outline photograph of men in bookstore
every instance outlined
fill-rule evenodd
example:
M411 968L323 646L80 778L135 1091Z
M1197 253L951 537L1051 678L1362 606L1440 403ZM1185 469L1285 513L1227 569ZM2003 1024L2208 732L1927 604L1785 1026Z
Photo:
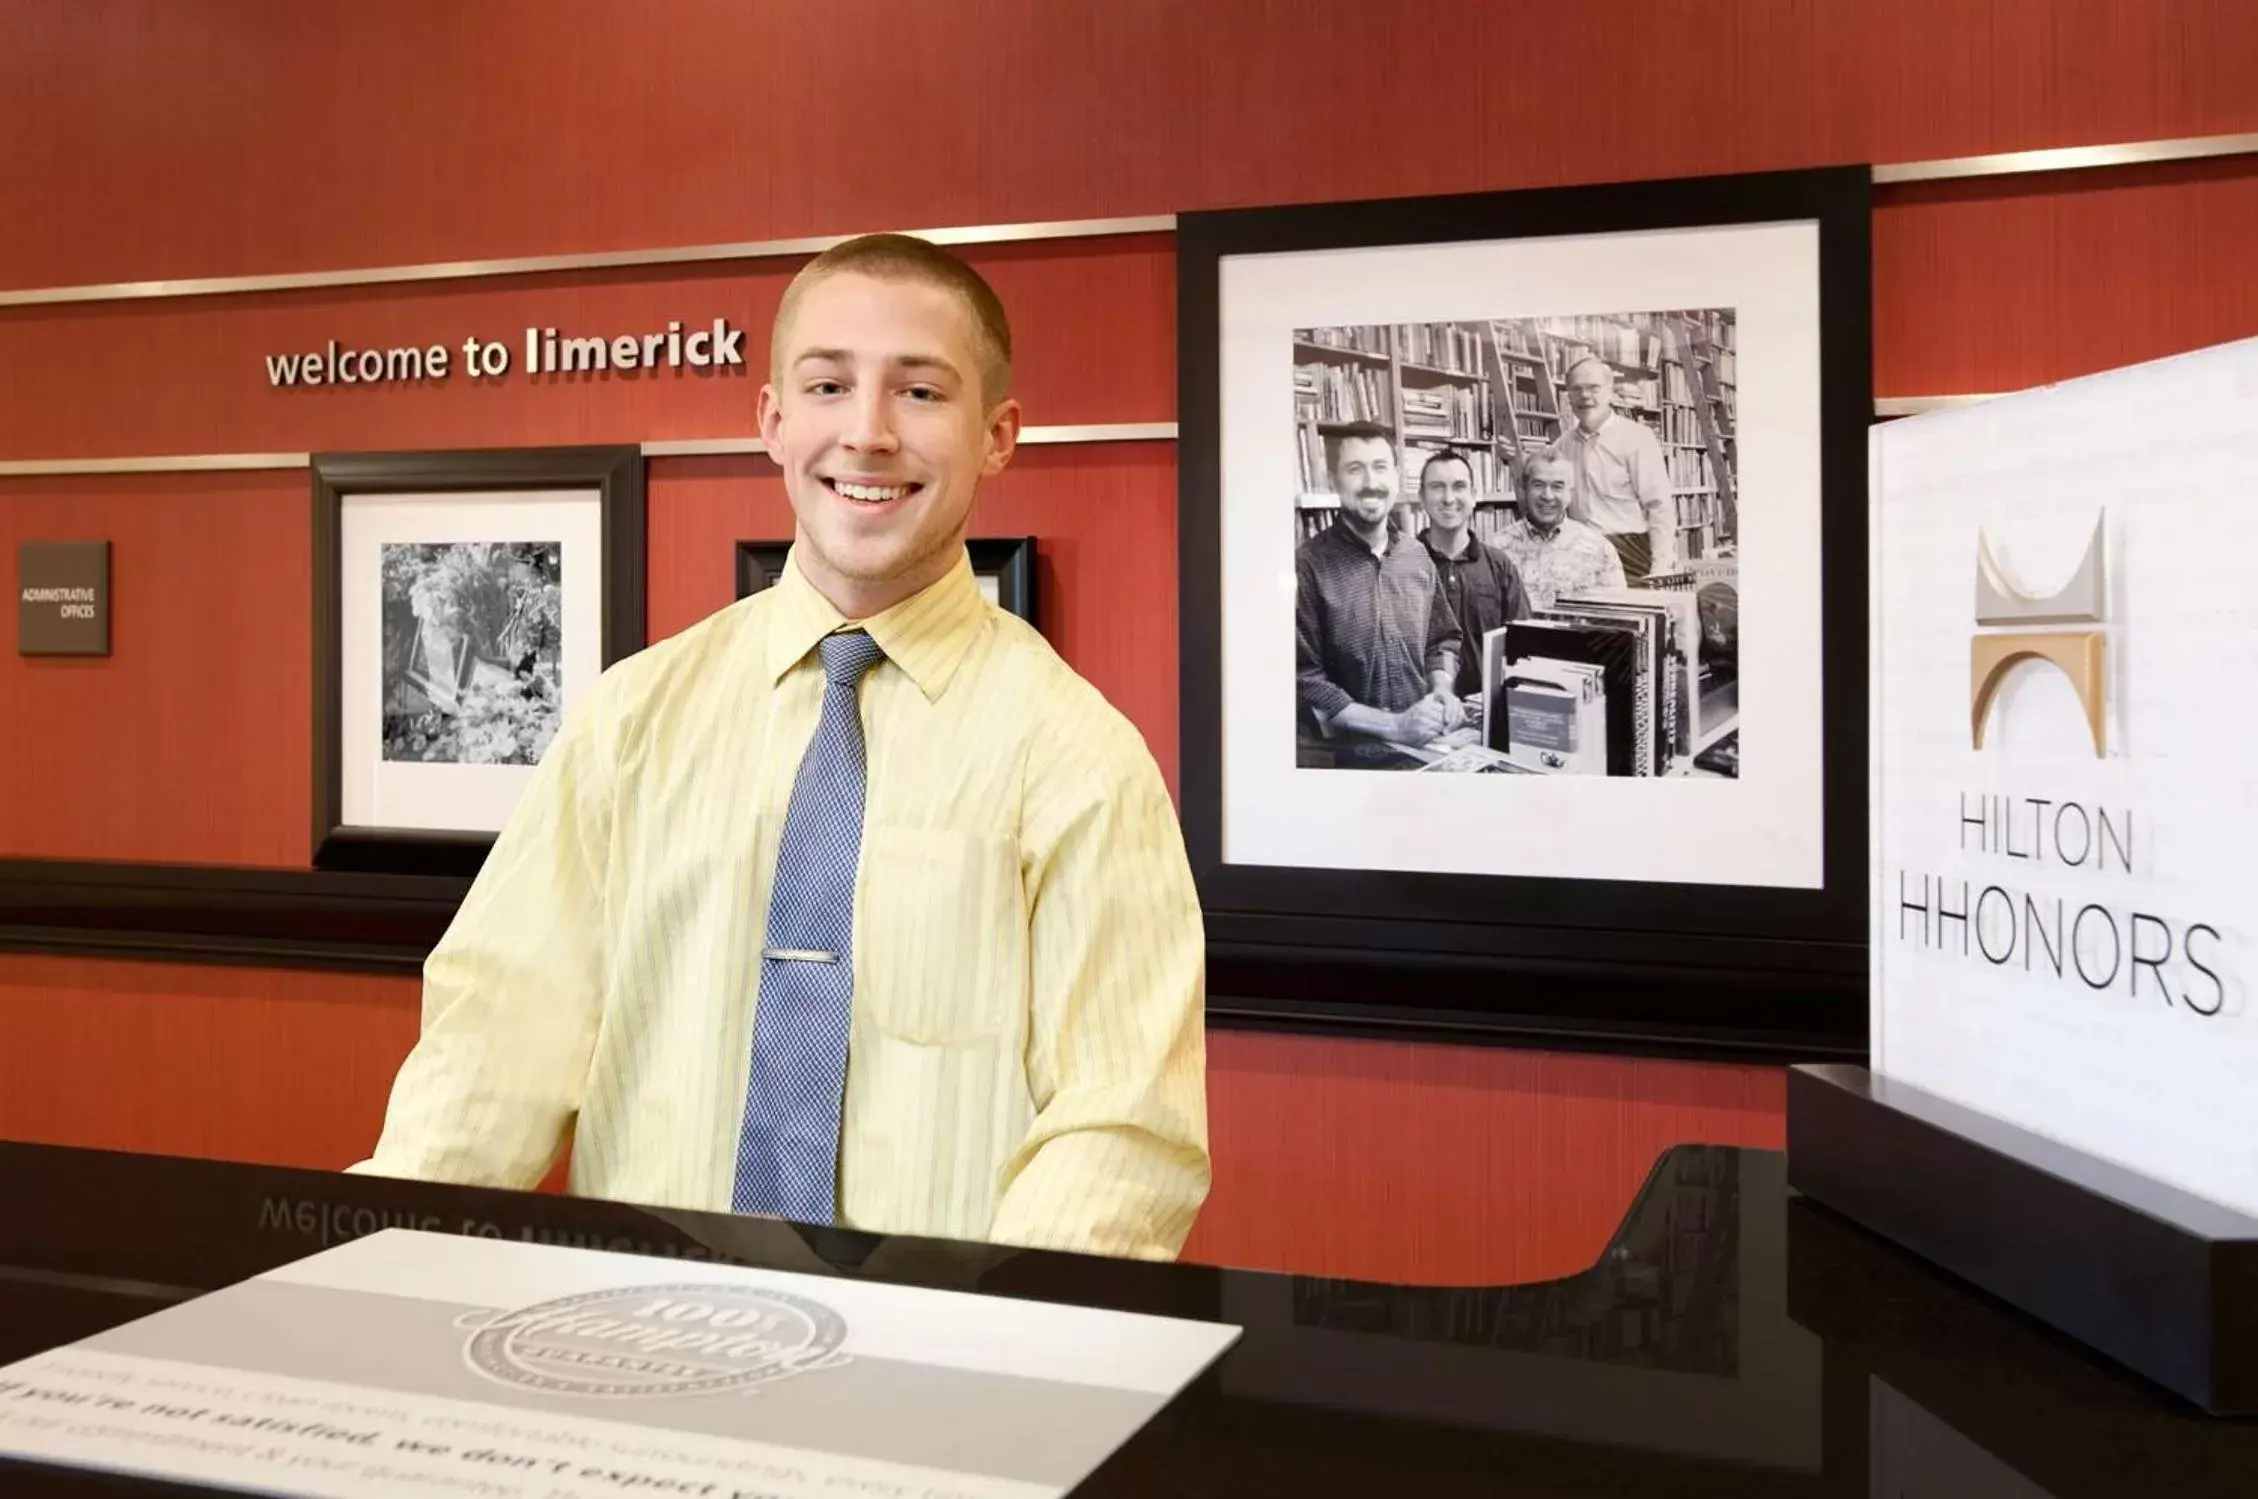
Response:
M1711 778L1738 777L1738 484L1734 311L1714 309L1309 328L1295 330L1297 761L1304 768Z

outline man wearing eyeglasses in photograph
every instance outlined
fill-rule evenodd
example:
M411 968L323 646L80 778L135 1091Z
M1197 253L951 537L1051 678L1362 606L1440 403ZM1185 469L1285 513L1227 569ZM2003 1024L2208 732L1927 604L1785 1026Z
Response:
M1567 461L1574 479L1568 515L1600 532L1618 552L1625 574L1634 581L1675 571L1678 565L1673 491L1668 467L1658 438L1644 423L1614 410L1615 373L1611 364L1589 353L1571 363L1563 373L1565 398L1572 417L1550 450Z

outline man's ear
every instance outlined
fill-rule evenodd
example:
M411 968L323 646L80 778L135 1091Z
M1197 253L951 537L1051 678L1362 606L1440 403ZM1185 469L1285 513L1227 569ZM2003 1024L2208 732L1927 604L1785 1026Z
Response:
M988 453L982 468L982 477L993 477L1004 469L1015 453L1021 427L1022 411L1017 399L1007 398L990 413L988 420Z
M763 443L772 456L780 440L781 418L781 400L775 386L765 382L758 394L756 405L756 426Z

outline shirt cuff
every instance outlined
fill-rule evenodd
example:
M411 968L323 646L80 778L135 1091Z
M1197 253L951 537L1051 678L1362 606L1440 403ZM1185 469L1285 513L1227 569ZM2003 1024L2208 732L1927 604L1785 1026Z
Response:
M1328 681L1304 682L1301 691L1301 704L1304 710L1310 713L1316 726L1320 728L1326 727L1344 709L1353 705L1354 699L1342 689Z

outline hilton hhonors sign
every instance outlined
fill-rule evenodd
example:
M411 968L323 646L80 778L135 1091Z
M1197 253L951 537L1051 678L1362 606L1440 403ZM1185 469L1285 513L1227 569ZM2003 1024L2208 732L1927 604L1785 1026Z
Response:
M29 656L107 656L110 651L110 545L107 541L22 543L17 553L18 654Z
M1872 435L1875 756L1871 1052L1876 1072L2246 1212L2258 1212L2258 908L2251 899L2258 837L2258 766L2248 750L2258 719L2258 593L2248 582L2258 503L2258 339L1881 426Z

